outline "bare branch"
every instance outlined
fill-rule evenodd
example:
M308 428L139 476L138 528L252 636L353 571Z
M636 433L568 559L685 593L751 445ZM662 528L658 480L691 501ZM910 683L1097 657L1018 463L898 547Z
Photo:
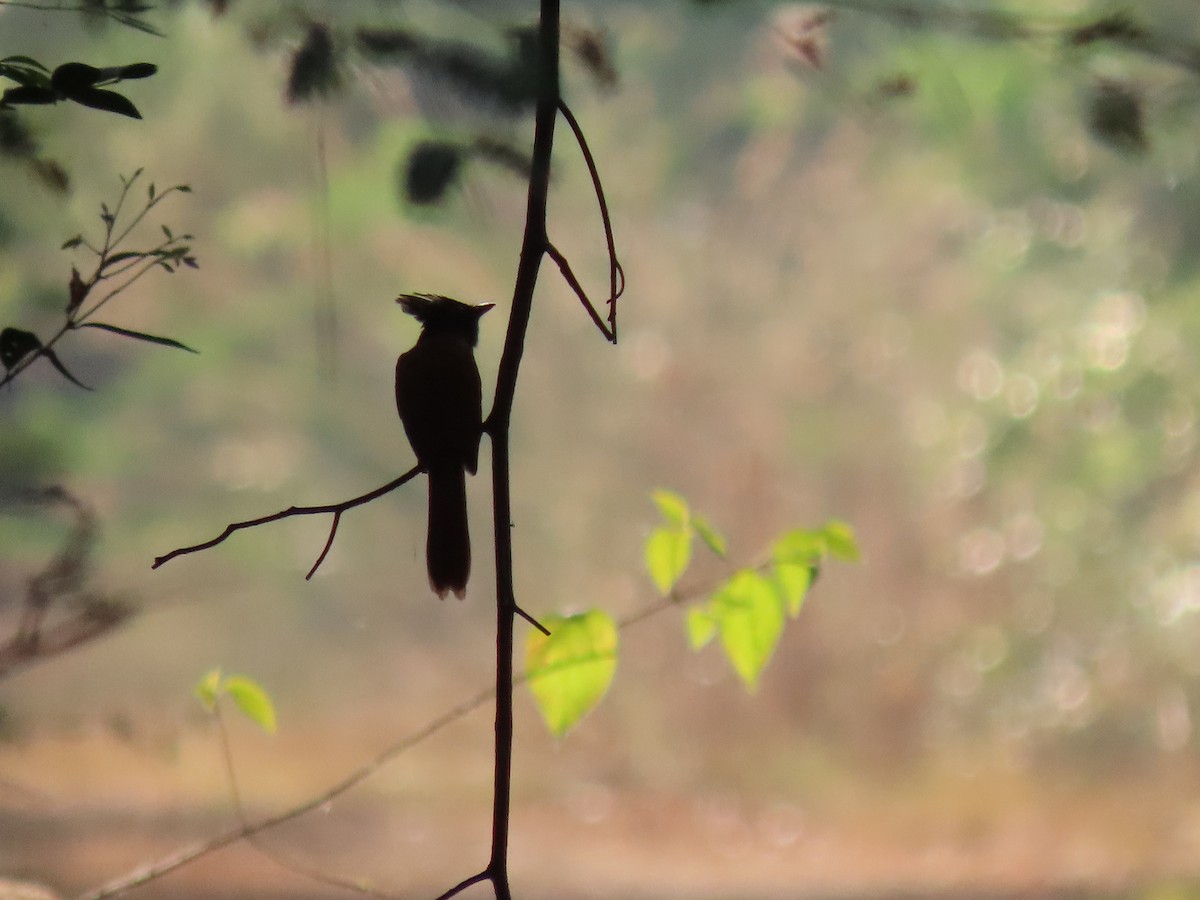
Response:
M615 343L615 335L600 317L587 294L575 275L568 261L552 242L547 241L546 252L557 265L564 278L580 300L593 322L609 342Z
M250 520L232 523L217 537L195 545L175 549L155 559L151 569L156 569L174 558L212 548L223 542L237 531L254 527L294 516L330 514L334 517L328 540L316 562L306 577L311 578L327 554L332 544L341 514L347 510L365 504L398 488L421 472L420 467L414 467L402 476L365 494L339 503L302 507L293 506L276 513Z
M590 175L599 206L603 224L610 265L610 286L608 326L606 333L612 343L617 343L617 301L625 291L625 277L623 268L617 256L609 211L602 184L594 158L581 127L565 101L559 96L558 101L558 110L571 128L582 153Z

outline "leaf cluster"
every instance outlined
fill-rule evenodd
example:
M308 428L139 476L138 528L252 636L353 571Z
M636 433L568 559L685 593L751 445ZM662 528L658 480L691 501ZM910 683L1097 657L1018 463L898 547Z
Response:
M86 107L139 119L141 115L135 105L125 95L104 88L123 81L149 78L157 72L157 67L150 63L136 63L122 66L99 68L80 62L64 63L51 71L41 63L27 56L18 55L0 59L0 76L16 83L15 87L7 88L0 96L0 110L8 110L16 106L53 104L65 101L72 101Z
M753 691L781 636L786 621L797 617L826 560L857 561L861 556L852 527L841 521L831 521L816 529L793 529L776 538L764 563L738 568L713 588L694 592L700 599L686 613L688 645L698 651L717 637L729 662L748 690ZM525 646L526 677L537 707L551 733L561 738L598 704L607 691L616 672L619 624L605 611L594 609L572 615L541 618L547 632L531 631ZM683 600L676 587L690 564L696 539L724 559L728 541L707 519L693 511L684 497L661 489L651 494L663 520L644 541L645 566L656 589L672 605Z
M63 363L54 348L67 333L85 328L93 328L120 336L195 353L192 348L177 340L94 319L95 315L115 297L155 268L172 274L180 267L199 268L189 243L193 237L189 234L177 235L167 226L161 225L162 238L149 247L125 250L133 232L151 210L173 193L190 193L190 187L182 183L160 191L152 181L149 185L140 211L128 213L125 205L131 189L142 173L140 169L127 179L122 177L122 188L113 208L102 202L99 216L103 227L103 238L93 244L80 233L62 244L64 250L84 249L97 259L87 279L73 265L67 285L63 324L50 338L43 340L33 331L11 326L0 329L0 364L4 371L0 379L0 388L7 384L39 358L45 358L67 379L81 388L91 390L72 374Z

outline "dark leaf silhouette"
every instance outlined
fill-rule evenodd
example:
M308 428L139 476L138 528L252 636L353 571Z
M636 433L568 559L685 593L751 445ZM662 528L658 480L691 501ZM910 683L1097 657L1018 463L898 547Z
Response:
M371 60L382 63L396 63L413 55L420 46L419 40L407 31L399 29L379 29L363 28L355 31L355 40L358 50Z
M66 311L69 316L79 309L87 295L89 287L82 279L77 269L72 266L72 274L68 286L69 298Z
M48 347L44 347L41 351L42 355L46 357L60 374L79 387L85 390L91 391L92 389L81 382L70 373L61 362L53 350Z
M30 332L6 326L0 333L0 363L8 371L29 354L40 349L42 345L36 335Z
M31 134L26 128L15 112L0 112L0 155L16 158L29 158L36 155L38 148L36 142Z
M527 178L531 170L531 160L528 153L509 143L487 136L482 136L476 140L472 146L473 154L500 166L523 178Z
M1110 80L1100 80L1094 85L1088 98L1088 125L1091 132L1097 139L1116 150L1129 153L1142 153L1148 146L1148 138L1145 132L1143 102L1140 94L1132 85Z
M446 192L456 181L460 173L464 152L460 145L442 141L427 141L418 145L409 157L404 172L404 193L411 202L420 205L430 205L442 200Z
M1129 43L1142 40L1147 36L1145 30L1139 26L1125 13L1116 13L1102 18L1090 24L1073 29L1066 34L1066 43L1076 46L1083 46L1103 41L1109 41L1117 43Z
M119 68L119 73L118 78L122 80L143 79L154 75L157 71L157 66L150 63L133 63Z
M131 101L122 95L112 91L100 89L79 90L69 98L74 101L87 107L119 114L138 119L142 118L140 113Z
M70 62L59 66L54 70L50 80L51 86L63 96L72 97L78 91L92 87L105 77L104 70L79 62Z
M23 85L13 88L6 89L0 97L0 103L18 105L39 105L56 103L60 98L59 92L49 87L33 85Z
M123 336L165 346L184 350L193 353L200 352L176 340L133 330L106 323L92 322L83 323L78 327L89 327L103 330Z
M310 25L304 42L293 56L287 87L287 98L289 103L302 103L331 93L339 87L340 79L336 63L333 40L328 28L321 24L315 23Z
M31 161L30 165L34 175L43 185L60 194L68 192L70 187L70 178L64 167L54 159L40 158Z

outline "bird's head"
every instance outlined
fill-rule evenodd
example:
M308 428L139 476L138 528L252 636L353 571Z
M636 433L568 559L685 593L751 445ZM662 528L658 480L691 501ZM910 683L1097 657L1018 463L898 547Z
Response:
M424 330L462 335L473 346L478 342L479 319L495 305L490 303L472 305L440 295L420 294L405 294L396 298L403 310L421 322Z

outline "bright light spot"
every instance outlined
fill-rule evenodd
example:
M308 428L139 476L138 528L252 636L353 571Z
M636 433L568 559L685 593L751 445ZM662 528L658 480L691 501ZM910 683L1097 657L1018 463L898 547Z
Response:
M1003 385L1004 375L1002 367L995 355L983 348L977 348L963 358L958 368L957 381L961 390L980 401L990 400L998 395Z
M1022 513L1015 516L1006 523L1005 532L1009 552L1014 559L1022 561L1030 559L1040 551L1044 540L1045 528L1040 519L1030 513Z
M1091 698L1091 684L1086 672L1075 660L1067 656L1058 656L1050 665L1047 674L1045 689L1049 700L1057 710L1063 713L1077 712L1083 708Z
M991 625L980 628L974 636L972 657L975 668L981 673L991 671L1000 665L1008 655L1008 642L1003 630L997 626Z
M1005 269L1015 268L1023 262L1031 244L1033 228L1028 215L1021 211L1014 210L1001 214L983 236L983 246L985 254L999 267Z
M986 423L982 417L977 415L970 415L962 420L959 427L959 455L965 459L971 459L981 455L986 448L989 436Z
M1031 376L1020 374L1009 378L1005 390L1005 399L1009 412L1014 418L1023 419L1029 416L1036 410L1040 396L1040 390L1036 381Z
M983 576L991 573L999 567L1004 558L1006 547L1005 541L1001 533L992 528L980 527L966 534L959 542L959 565L964 572L977 576Z
M1186 615L1200 609L1200 565L1193 564L1172 570L1157 584L1156 596L1159 621L1165 626L1173 625Z

